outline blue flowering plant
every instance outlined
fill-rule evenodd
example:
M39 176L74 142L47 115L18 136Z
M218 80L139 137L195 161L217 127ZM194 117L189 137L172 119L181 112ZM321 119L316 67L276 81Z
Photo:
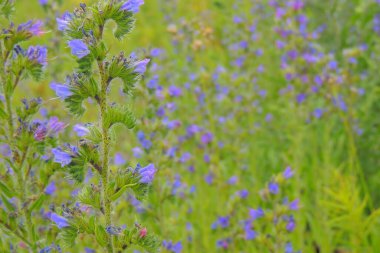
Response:
M0 116L1 148L0 157L2 161L0 167L0 195L1 199L0 210L0 228L8 234L0 239L0 252L9 252L10 248L18 252L36 252L45 245L49 240L45 233L53 234L48 226L48 221L43 210L49 197L55 192L55 184L51 179L53 175L59 168L53 161L51 151L57 145L57 135L64 130L65 124L56 117L50 117L46 111L41 109L43 99L39 98L24 97L20 102L21 92L17 92L19 88L27 90L26 84L30 81L40 81L47 66L47 50L45 46L33 45L25 47L25 42L34 37L44 34L41 21L28 21L18 25L12 23L6 28L1 31L0 40L0 77L1 83L0 106ZM0 1L0 11L3 16L9 17L14 7L12 1ZM41 110L41 117L37 114Z
M132 224L119 224L129 218L122 215L116 215L117 204L121 204L123 194L127 192L140 200L146 195L156 172L156 167L152 163L145 166L137 164L135 168L110 166L110 151L115 143L115 133L113 129L115 125L122 125L131 130L135 125L135 118L128 106L112 102L110 92L114 79L121 80L124 93L130 94L135 84L146 71L149 59L138 60L135 56L127 56L122 52L115 56L110 55L108 45L103 36L106 23L112 19L116 26L113 32L115 39L122 40L132 30L134 23L134 14L139 11L139 7L143 4L143 0L130 0L128 1L100 1L91 7L82 4L71 13L67 13L57 20L59 29L64 33L67 39L67 44L79 66L73 74L67 76L65 83L52 82L51 86L59 98L63 100L70 113L78 117L82 116L85 111L84 102L89 99L96 102L99 115L99 121L82 125L76 125L75 130L81 138L76 146L67 144L53 150L56 162L67 171L71 178L79 183L83 183L88 167L93 171L94 176L88 183L84 183L77 196L77 203L73 205L68 204L63 206L52 215L52 220L61 230L60 237L61 245L65 247L73 247L78 236L89 238L87 242L96 241L99 248L103 248L107 252L122 252L133 245L137 245L150 252L155 252L159 246L159 242L154 234L136 221Z

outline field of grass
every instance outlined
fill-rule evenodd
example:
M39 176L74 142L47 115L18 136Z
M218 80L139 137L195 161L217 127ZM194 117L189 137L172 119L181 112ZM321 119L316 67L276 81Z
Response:
M125 40L118 40L113 37L114 22L107 23L104 36L110 55L116 55L119 51L151 59L146 72L131 94L122 93L120 80L115 80L109 90L110 101L129 106L136 116L136 125L131 131L118 125L113 130L114 144L110 151L110 174L117 175L119 168L153 163L158 170L147 197L140 201L135 198L133 192L126 192L115 203L112 213L113 225L133 227L136 222L158 236L161 252L188 253L236 252L281 253L372 253L380 252L380 43L380 2L374 0L146 0L136 15L135 28ZM41 81L23 80L13 98L16 108L23 98L43 97L42 110L49 116L56 116L67 125L59 137L59 145L81 143L72 126L97 121L99 116L93 99L83 103L87 109L82 117L72 116L50 87L51 82L64 82L66 76L78 67L62 32L57 30L55 18L79 5L77 0L49 1L48 7L41 6L38 0L17 0L12 20L17 24L38 19L45 23L43 34L22 45L48 45L48 65ZM43 215L50 210L57 210L64 204L75 205L77 192L85 184L100 184L89 165L84 183L73 182L65 170L59 170L52 176L56 189L32 215L39 250L54 243L62 246L62 252L107 252L96 244L93 236L82 234L76 237L74 245L64 246L59 228ZM0 226L0 252L33 252L4 228ZM9 168L4 160L1 167L0 178L5 178ZM132 245L123 252L145 252L142 247ZM10 26L4 17L1 22L3 28ZM38 176L39 166L30 168ZM1 208L9 211L2 200ZM46 114L40 113L36 118L44 118ZM89 6L95 1L83 1Z

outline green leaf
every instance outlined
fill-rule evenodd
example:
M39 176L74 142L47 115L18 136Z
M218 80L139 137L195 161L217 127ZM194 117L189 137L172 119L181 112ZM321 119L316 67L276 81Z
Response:
M45 194L41 194L39 198L30 206L29 211L31 212L35 209L40 209L45 200L46 200L47 196Z
M4 193L6 197L11 198L16 195L16 193L8 188L4 183L0 181L0 190Z
M135 83L138 81L141 76L139 73L135 72L135 66L137 62L137 61L131 58L127 58L125 57L123 52L121 52L118 56L113 57L110 63L107 67L107 75L109 76L109 80L107 81L111 82L114 79L120 78L123 82L123 90L125 93L129 93L134 87Z
M160 248L161 243L157 236L149 232L146 236L142 237L138 237L137 244L138 245L144 248L146 251L151 252L158 252L159 246Z
M59 235L59 238L60 236L62 246L66 248L70 248L70 247L74 246L76 238L78 234L78 230L75 228L70 226L62 229Z
M108 237L106 232L103 226L99 225L97 227L96 225L95 232L95 237L97 242L103 247L105 247L107 243L107 239Z
M107 3L103 9L93 9L94 19L98 26L103 27L108 20L112 20L116 23L117 27L114 31L114 36L118 39L122 39L126 35L133 29L135 21L134 17L132 12L124 11L120 9L123 3Z
M0 11L1 15L3 15L7 18L11 17L10 16L14 11L14 1L8 0L1 0L0 3Z
M100 193L98 189L95 189L95 187L91 185L85 185L79 193L78 195L78 199L81 203L92 206L95 208L99 209L101 208L101 204Z
M118 105L114 105L114 106L108 108L106 116L106 121L108 129L109 128L116 124L121 124L125 126L129 129L131 129L135 126L136 120L132 112L127 107Z
M99 87L97 83L94 78L90 77L89 78L81 74L73 75L73 76L69 77L70 85L70 89L73 94L65 99L66 106L73 115L80 116L83 114L85 110L83 106L83 101L90 97L96 99L98 95L99 91Z

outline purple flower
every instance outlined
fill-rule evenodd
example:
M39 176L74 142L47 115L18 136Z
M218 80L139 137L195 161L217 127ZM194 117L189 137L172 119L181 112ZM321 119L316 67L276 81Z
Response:
M314 117L318 119L322 117L324 112L324 110L320 108L316 108L313 112Z
M178 87L174 85L171 85L168 90L169 95L173 97L178 97L182 95L182 90Z
M40 5L44 6L48 4L48 0L39 0Z
M71 53L76 56L80 59L86 56L90 53L90 49L89 51L88 46L81 40L79 39L75 39L68 42L68 45L71 49Z
M152 182L156 171L154 164L150 164L143 168L136 168L141 177L140 180L141 183L143 183L147 184Z
M295 228L296 225L294 220L291 216L286 226L286 230L290 232L292 232Z
M44 140L45 136L46 138L47 132L47 128L43 125L39 125L36 130L35 129L34 136L35 140L40 141Z
M67 153L62 151L62 150L58 148L54 148L53 147L52 152L54 155L54 162L56 162L61 164L61 167L63 167L71 163L72 158L70 154Z
M51 220L56 223L57 226L61 229L65 227L69 226L69 223L67 219L55 213L52 213L50 217Z
M174 244L170 241L163 240L162 245L165 248L170 251L174 253L181 253L183 246L182 248L182 244L181 241L180 241L175 244Z
M85 126L80 124L76 124L76 126L75 124L73 130L76 132L77 136L81 137L85 136L90 133L89 129Z
M221 228L225 228L229 227L230 221L230 220L229 216L222 216L218 217L218 224L219 224Z
M246 226L245 229L245 239L247 240L251 240L255 239L257 234L256 233L250 226Z
M143 74L147 71L146 70L147 66L150 61L150 59L145 59L140 61L135 64L135 68L134 72L135 72L142 75Z
M38 20L34 22L33 21L29 21L25 23L20 24L17 29L18 32L26 31L32 34L33 35L37 36L42 34L43 33L42 29L42 25L43 25L42 21Z
M273 182L271 182L270 184L269 182L268 188L270 193L275 194L277 194L279 191L279 185L277 183Z
M30 46L27 51L26 54L30 61L33 61L38 63L43 66L46 66L47 64L47 48L43 46Z
M242 190L237 192L237 193L242 199L246 199L247 198L249 194L248 190L244 189Z
M293 177L294 173L289 165L284 171L283 173L283 177L286 179L288 179L292 177Z
M56 18L58 29L60 31L64 31L68 28L69 24L72 19L72 15L69 13L67 12L63 14L61 18Z
M297 103L299 103L299 104L306 100L306 94L302 93L301 93L297 95L296 98Z
M251 209L249 210L249 214L252 220L255 220L264 216L264 212L263 209L259 208L257 209Z
M115 165L120 166L126 163L126 161L121 153L116 153L114 159L114 161Z
M206 132L206 133L202 135L201 139L202 143L207 144L211 142L212 142L213 138L213 134L210 132Z
M55 92L57 96L63 100L72 95L73 94L69 86L62 84L54 82L52 82L51 81L50 86Z
M236 176L232 176L232 177L228 179L227 183L231 185L235 185L237 183L238 179L238 177Z
M295 200L289 203L288 205L289 209L294 211L299 209L299 199L295 199Z
M121 10L125 11L129 11L135 13L139 12L139 10L140 6L144 4L144 0L128 0L121 6Z
M48 122L47 124L47 128L50 133L55 134L56 134L61 131L65 128L65 124L64 123L59 121L58 117L51 117Z
M143 155L143 151L140 147L136 147L132 149L133 155L134 157L139 158Z
M49 183L46 187L44 191L47 195L52 195L56 190L55 182L53 181Z

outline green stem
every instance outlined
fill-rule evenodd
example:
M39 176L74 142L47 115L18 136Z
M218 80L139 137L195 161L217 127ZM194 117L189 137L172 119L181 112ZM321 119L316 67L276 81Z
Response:
M22 205L26 205L27 201L26 192L26 183L24 178L23 177L23 173L22 169L26 159L29 147L26 147L21 159L20 163L19 168L16 173L17 179L19 186L19 192ZM22 206L21 208L26 224L26 229L28 232L29 237L30 241L30 246L32 250L32 252L37 252L37 247L35 239L35 233L31 218L31 212L28 211L26 206Z
M102 127L103 155L101 179L102 179L101 188L102 186L102 207L105 215L106 227L110 226L112 225L111 216L111 202L107 195L108 183L108 178L109 170L108 166L109 160L109 151L110 141L108 133L108 128L106 120L107 106L107 88L108 84L105 76L104 67L102 62L98 61L98 65L101 78L101 86L100 103L101 123ZM110 253L114 252L113 248L113 244L111 238L111 236L107 234L107 251Z

